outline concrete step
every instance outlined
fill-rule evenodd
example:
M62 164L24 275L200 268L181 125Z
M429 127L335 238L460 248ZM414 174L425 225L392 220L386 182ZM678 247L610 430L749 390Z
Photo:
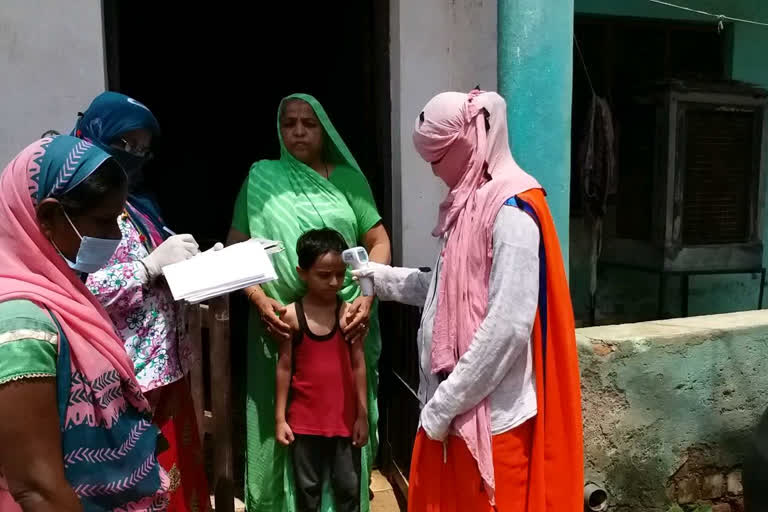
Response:
M372 473L371 484L371 489L374 493L374 499L371 503L371 512L402 512L399 506L393 489L388 480L377 470Z
M371 512L403 512L398 504L393 490L388 480L377 470L372 473L371 485L371 489L374 493L375 497L371 504ZM235 512L245 512L245 504L235 497ZM211 502L212 512L215 512L215 499L212 495L210 498Z

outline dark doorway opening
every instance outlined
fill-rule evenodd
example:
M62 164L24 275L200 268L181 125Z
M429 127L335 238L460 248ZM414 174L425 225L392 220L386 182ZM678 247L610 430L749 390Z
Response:
M228 231L234 199L254 160L279 157L276 127L277 106L281 97L294 92L306 92L317 96L367 175L381 208L388 208L390 165L389 151L390 111L388 41L388 2L369 0L331 7L323 2L221 4L180 9L175 5L147 1L126 3L104 0L109 89L128 94L143 102L158 116L163 132L155 160L149 163L148 176L157 191L169 226L178 232L189 231L203 240L221 240Z
M167 223L175 232L191 232L204 248L227 237L235 197L255 160L278 158L277 108L281 98L296 91L313 94L324 106L368 178L387 227L391 226L390 90L389 69L389 1L370 0L334 5L322 2L272 3L260 2L184 5L160 2L103 0L108 88L130 95L146 104L158 117L163 133L146 173L149 184L156 192ZM232 297L232 367L234 386L235 475L242 478L244 446L243 383L245 372L245 302L237 293Z

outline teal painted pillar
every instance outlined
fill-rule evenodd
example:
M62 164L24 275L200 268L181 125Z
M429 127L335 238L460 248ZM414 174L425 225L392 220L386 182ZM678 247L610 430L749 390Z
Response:
M498 0L498 75L499 91L507 100L510 141L513 155L520 165L539 180L546 190L549 204L557 227L566 269L568 269L570 187L570 155L572 83L573 0Z

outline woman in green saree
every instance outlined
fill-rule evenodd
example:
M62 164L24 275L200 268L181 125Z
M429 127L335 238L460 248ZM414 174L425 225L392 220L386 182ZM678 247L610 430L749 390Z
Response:
M350 246L362 245L367 248L371 261L387 264L390 260L390 241L375 205L370 186L354 158L317 100L310 95L294 94L283 99L278 110L278 130L281 147L280 160L262 160L254 164L237 198L228 242L233 243L255 237L279 240L284 243L285 251L272 257L278 277L277 281L244 290L250 304L247 374L247 405L246 505L249 512L295 511L295 504L291 468L284 448L275 442L275 380L277 348L274 338L290 337L290 328L278 318L284 310L283 305L293 302L304 294L303 285L296 273L298 262L295 248L298 237L308 230L326 227L339 231ZM378 446L377 425L378 361L382 344L374 298L360 296L359 288L349 274L340 298L353 304L352 313L345 335L351 340L364 338L368 378L370 442L362 451L361 510L369 510L368 482L371 465ZM323 512L334 510L327 488L323 500Z

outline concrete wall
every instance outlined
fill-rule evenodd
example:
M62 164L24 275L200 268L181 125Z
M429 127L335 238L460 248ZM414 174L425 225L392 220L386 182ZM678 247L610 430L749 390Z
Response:
M0 169L4 167L18 152L48 129L69 131L74 124L77 112L84 109L95 95L104 90L105 82L101 3L97 0L68 0L64 2L49 0L3 0L0 9L0 107L2 121L0 127Z
M728 510L726 503L738 511L741 498L741 465L748 447L748 438L768 402L768 314L754 311L725 315L583 329L577 331L581 365L584 419L586 478L606 486L614 512L666 512L672 504L706 503L721 505L717 510Z
M452 0L391 0L392 149L394 226L393 231L393 249L396 263L414 266L432 265L436 256L437 242L430 234L436 221L438 206L446 191L442 183L432 175L431 169L418 155L413 147L411 136L415 120L421 109L433 95L448 90L468 91L478 85L490 90L496 90L497 72L496 67L497 43L496 30L497 2L493 0L470 0L459 2Z
M600 273L598 304L598 322L609 323L653 318L656 310L657 280L647 274L614 270L607 270ZM691 315L724 313L756 308L759 288L759 275L740 276L691 276L689 310ZM768 87L768 68L765 57L768 46L768 28L736 22L733 26L733 52L730 59L732 78ZM575 0L576 13L668 19L706 21L712 19L680 10L651 3L644 0L621 1L611 0ZM587 280L588 248L582 219L571 218L570 241L571 290L577 318L587 318L589 293ZM768 3L751 0L732 0L726 3L719 0L677 0L677 4L746 19L768 21ZM670 278L667 290L667 311L670 316L679 316L679 282ZM768 222L765 222L763 239L768 241ZM763 264L768 266L768 250Z

